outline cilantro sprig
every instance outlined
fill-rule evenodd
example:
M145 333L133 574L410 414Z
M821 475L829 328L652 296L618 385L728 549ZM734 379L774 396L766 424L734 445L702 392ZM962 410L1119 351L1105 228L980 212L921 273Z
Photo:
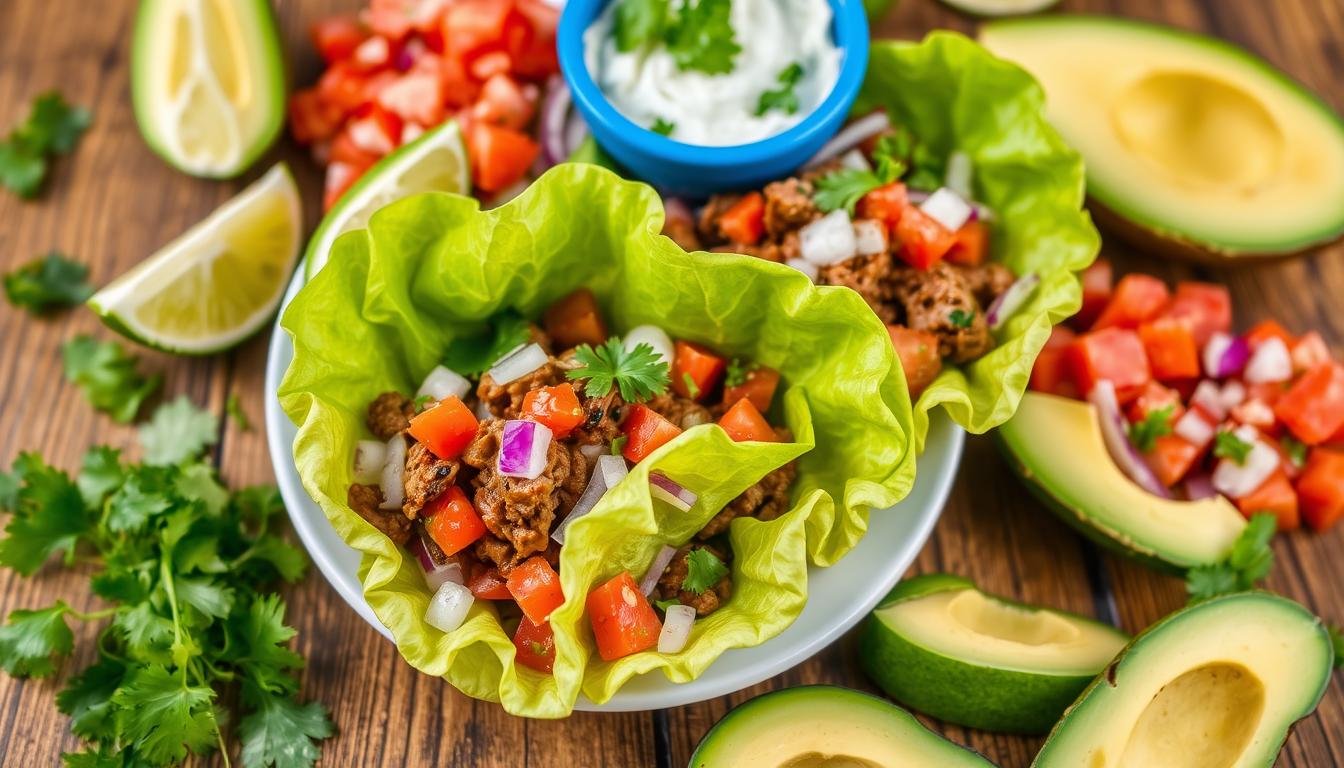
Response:
M716 584L729 572L727 566L712 552L707 549L698 547L690 550L687 556L687 573L682 584L682 589L699 595Z
M698 71L707 74L725 74L733 71L735 58L740 51L730 19L731 0L684 0L675 7L667 0L621 0L615 11L613 32L618 50L625 52L665 45L679 69Z
M1261 512L1252 516L1246 527L1238 537L1228 555L1222 562L1194 567L1187 572L1186 587L1192 604L1223 594L1251 589L1271 571L1275 557L1269 544L1277 528L1277 519L1273 514Z
M1223 429L1218 431L1215 435L1213 453L1215 457L1229 459L1238 464L1244 464L1254 447L1252 443L1242 439L1232 431Z
M162 384L162 376L157 374L147 377L138 371L138 359L113 341L99 342L86 335L80 335L65 343L61 349L65 379L80 387L93 407L110 415L115 421L126 423L133 420L143 404Z
M800 63L794 62L787 66L777 75L776 79L779 84L778 88L764 91L760 96L754 114L759 117L770 111L779 111L789 115L795 114L799 108L799 101L795 91L795 87L805 73Z
M675 122L667 120L662 117L657 117L651 125L650 130L655 133L665 136L669 136L675 131L676 127Z
M970 328L973 324L976 314L973 310L969 311L958 308L950 311L948 315L948 320L954 327L963 329Z
M1138 450L1145 453L1154 449L1157 438L1172 434L1171 419L1174 413L1174 406L1169 405L1148 412L1143 419L1130 425L1129 432L1130 440Z
M595 348L585 343L577 347L573 356L580 366L565 373L568 379L585 381L584 390L589 397L604 397L616 386L625 402L642 402L665 392L670 382L668 366L660 354L655 352L649 344L641 343L626 351L618 337L613 337Z
M82 302L92 295L93 287L87 283L88 267L56 252L50 252L45 256L23 265L4 275L3 282L5 294L10 304L24 309L33 314L41 314L74 306Z
M15 127L8 137L0 141L0 183L22 198L36 198L45 179L51 156L72 151L80 136L92 120L87 110L69 105L58 92L50 91L37 97L26 121Z
M941 185L942 172L941 163L928 146L918 141L905 129L897 129L878 138L872 154L873 170L846 168L833 171L815 181L814 202L821 211L828 212L843 208L853 215L858 201L869 192L877 188L903 179L908 186L918 189L934 189Z
M734 356L727 365L724 382L725 387L736 387L745 384L751 373L757 369L758 365L754 363L743 363L740 359Z

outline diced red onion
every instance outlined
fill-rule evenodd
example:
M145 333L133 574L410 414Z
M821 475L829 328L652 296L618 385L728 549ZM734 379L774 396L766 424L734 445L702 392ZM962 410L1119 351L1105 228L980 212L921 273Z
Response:
M495 417L488 405L484 400L477 400L473 408L473 412L479 421L484 421Z
M857 255L870 255L884 253L888 247L888 241L886 227L878 220L865 218L853 220L853 226Z
M658 326L647 324L637 326L629 330L622 338L622 346L627 351L632 350L640 344L646 344L671 367L674 357L674 345L669 335Z
M690 606L679 604L669 606L666 610L662 629L659 636L657 649L659 653L678 653L683 650L688 640L696 615L695 609Z
M436 592L445 583L451 581L461 585L465 583L463 571L459 561L446 559L441 560L435 558L433 553L422 535L415 535L408 545L408 549L414 554L421 567L425 580L431 592Z
M1272 408L1260 398L1246 400L1235 408L1232 414L1233 418L1240 423L1263 429L1269 429L1276 422L1276 416Z
M1215 382L1206 379L1201 381L1195 389L1191 397L1191 405L1198 406L1203 409L1216 421L1220 421L1226 416L1228 408L1223 403L1220 388Z
M1129 440L1125 421L1120 411L1113 383L1103 378L1095 384L1087 398L1098 411L1097 415L1104 440L1110 454L1124 473L1144 490L1162 498L1171 498L1170 492L1157 478L1143 457Z
M969 201L973 199L973 166L971 158L967 153L958 150L951 153L948 158L944 181L945 186L965 200Z
M405 438L399 433L391 438L386 445L384 465L381 472L380 487L384 500L380 508L386 510L400 509L404 500L403 474L407 452Z
M354 479L359 483L366 484L378 482L385 464L387 447L385 443L373 440L361 440L357 443L354 455L353 468Z
M1213 440L1215 432L1215 426L1211 424L1195 409L1189 409L1176 421L1173 427L1173 433L1201 450Z
M1292 360L1287 345L1279 337L1270 337L1257 346L1245 368L1244 377L1248 383L1266 383L1287 381L1292 377L1293 367Z
M650 472L649 477L651 495L669 504L684 512L690 510L698 498L697 494L685 488L660 472Z
M890 119L884 111L876 111L852 122L839 132L829 141L804 165L807 169L826 162L859 145L864 141L885 131L891 126Z
M415 556L422 569L427 572L447 563L446 558L441 561L434 556L429 547L423 534L418 534L413 536L411 540L407 545L408 550Z
M647 570L640 583L641 592L646 596L651 595L659 580L676 553L676 548L665 545L658 552Z
M1185 494L1188 500L1195 501L1213 497L1217 495L1210 475L1202 473L1189 476L1184 483Z
M785 264L801 272L814 282L816 282L819 276L819 267L806 259L794 257L786 260Z
M417 392L417 398L427 396L437 402L454 395L460 399L465 398L472 388L471 383L461 375L441 365L435 367L424 379Z
M1216 490L1234 499L1239 499L1251 493L1264 483L1280 465L1281 461L1280 453L1260 439L1258 432L1253 427L1242 426L1233 431L1233 435L1245 442L1249 443L1253 446L1242 464L1228 458L1221 459L1216 466L1212 478L1213 485Z
M579 113L575 110L571 110L564 127L565 150L565 160L573 155L589 136L588 126Z
M1247 393L1245 386L1241 382L1233 380L1228 382L1223 385L1219 393L1219 400L1225 409L1230 410L1240 405L1246 399Z
M563 521L556 527L550 536L558 543L564 545L567 528L577 519L588 513L593 509L608 490L620 482L628 473L628 468L623 457L609 454L598 456L596 465L583 492Z
M545 365L549 358L546 352L536 343L529 343L518 347L508 353L495 363L489 371L489 375L496 385L505 385L530 373Z
M1039 276L1035 273L1028 273L1017 280L1012 284L992 302L986 312L986 320L991 330L998 330L1015 314L1025 305L1037 288L1040 282Z
M379 36L371 36L355 48L352 59L366 70L377 68L388 61L391 53L389 42L386 38Z
M555 165L565 161L569 155L565 133L566 123L572 104L571 93L561 77L557 75L552 77L547 83L546 94L540 112L540 141L542 148L542 156L549 165Z
M921 211L951 231L955 231L961 228L970 218L972 214L972 207L961 195L946 187L942 187L935 191L919 206Z
M503 427L497 461L497 472L503 476L523 478L530 480L536 479L544 471L547 461L547 453L552 441L552 431L544 425L537 422L522 420L507 420Z
M805 226L799 232L800 255L804 259L818 266L824 266L847 260L855 255L856 249L855 235L850 218L844 209L838 209Z
M1249 346L1244 339L1217 331L1209 340L1203 350L1203 362L1206 375L1215 378L1224 378L1236 375L1241 372L1250 356Z
M872 167L868 160L860 150L856 149L851 149L840 155L839 164L842 168L863 171L871 171Z
M470 590L464 585L447 580L435 592L426 611L425 620L432 626L446 633L455 631L463 624L474 602L474 598Z

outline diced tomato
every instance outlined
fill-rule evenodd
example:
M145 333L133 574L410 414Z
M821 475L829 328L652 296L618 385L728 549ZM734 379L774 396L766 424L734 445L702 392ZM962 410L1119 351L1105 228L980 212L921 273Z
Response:
M941 369L941 358L938 351L938 338L930 332L911 329L901 325L886 325L890 338L905 375L912 399L916 398L937 376Z
M1227 288L1221 285L1199 282L1185 281L1177 284L1175 294L1165 316L1188 323L1197 344L1201 348L1215 332L1229 332L1232 325L1231 297Z
M562 439L585 420L585 414L573 386L567 382L552 386L544 386L531 390L525 395L522 405L523 418L529 418L547 426L553 432L554 437Z
M563 349L584 344L595 346L602 344L608 338L607 330L594 295L588 288L584 287L576 290L551 305L543 315L543 326L547 334Z
M586 608L601 658L605 661L612 661L656 646L662 627L656 614L629 573L623 572L594 590L587 598Z
M332 65L323 73L315 87L324 104L344 116L370 100L369 85L372 79L368 74L361 72L349 61L339 61Z
M327 168L325 178L323 202L324 210L329 210L340 198L358 179L368 165L358 165L333 159Z
M1258 400L1272 407L1276 404L1278 400L1288 389L1288 383L1284 382L1262 382L1264 383L1246 384L1246 400Z
M875 188L859 199L856 210L857 217L877 219L884 222L890 229L901 219L903 214L910 206L906 186L899 181Z
M1287 348L1291 349L1295 341L1292 336L1280 323L1272 319L1266 319L1256 324L1244 336L1246 342L1253 350L1265 341L1272 338L1279 338Z
M523 616L513 637L513 643L516 649L515 660L520 664L545 674L552 674L555 656L554 636L549 622L537 624Z
M339 127L343 116L340 111L329 107L315 89L303 89L294 93L290 100L288 108L290 129L296 141L305 144L309 144L331 138Z
M376 32L395 40L404 37L414 29L422 31L434 28L438 24L444 9L448 4L448 0L370 0L368 9L365 16L370 27Z
M329 146L329 158L332 163L344 163L358 169L361 173L380 159L382 155L367 149L357 142L350 129L349 123L333 139Z
M1156 438L1152 449L1144 454L1145 459L1163 486L1171 487L1185 477L1202 453L1202 449L1176 435L1164 435Z
M708 348L696 343L678 340L674 346L674 359L671 371L671 388L680 396L699 401L707 397L717 385L726 368L726 361Z
M427 504L424 514L426 530L445 555L452 556L474 543L486 533L486 527L470 501L460 487L454 485Z
M539 0L517 0L516 5L517 12L516 17L521 19L529 34L523 35L510 34L506 36L506 47L513 62L514 71L522 77L538 81L560 71L556 46L556 33L559 21L559 12L557 8Z
M1081 330L1091 327L1110 301L1113 291L1113 269L1111 263L1106 258L1098 258L1081 273L1080 277L1083 293L1081 309L1069 320L1074 327Z
M412 69L398 75L376 94L377 103L407 121L430 126L439 124L445 117L443 84L440 75L439 63L432 54L426 54Z
M495 0L460 0L449 5L442 19L442 34L446 55L466 59L481 53L482 49L501 47L505 36L505 25L513 10L512 3Z
M350 57L354 51L368 36L368 32L355 17L341 15L321 19L310 26L310 36L318 53L328 65Z
M496 76L508 74L512 68L512 62L507 52L500 50L484 52L471 60L468 66L468 70L475 79L484 81Z
M1133 329L1159 315L1170 303L1170 293L1163 280L1144 274L1134 273L1124 276L1118 283L1110 301L1092 326L1093 330L1114 327Z
M1294 373L1303 373L1332 360L1332 352L1319 333L1315 331L1310 331L1299 338L1290 347L1290 353L1293 364Z
M915 269L927 270L940 261L952 247L956 239L956 234L915 206L908 206L894 226L893 236L900 244L899 257Z
M363 152L375 157L381 157L391 152L399 145L402 128L402 121L397 115L375 103L370 103L362 106L355 111L343 132L354 146Z
M1334 449L1316 448L1311 451L1306 466L1296 484L1303 517L1308 526L1317 531L1325 531L1344 517L1344 452Z
M1071 344L1066 353L1068 365L1079 393L1085 397L1098 380L1107 379L1114 384L1120 403L1126 403L1138 396L1152 377L1141 340L1135 331L1111 327L1081 335Z
M1150 413L1165 408L1171 408L1170 418L1173 422L1181 417L1185 411L1180 394L1175 390L1151 380L1144 388L1139 396L1130 403L1126 411L1127 418L1132 422L1136 423L1145 420Z
M353 52L351 56L347 61L352 65L362 71L371 72L389 65L392 57L392 45L386 37L375 35L363 41Z
M988 251L989 233L987 228L981 220L976 219L968 221L954 233L955 237L954 243L946 256L946 260L950 263L966 266L978 266L983 263L987 256Z
M1256 398L1248 398L1230 410L1230 417L1238 423L1255 427L1260 430L1272 434L1276 419L1273 408L1263 400Z
M742 398L729 408L720 419L718 423L735 442L777 442L779 438L773 429L749 399Z
M524 129L531 121L535 111L535 98L529 98L518 84L506 74L496 74L487 79L481 89L480 99L472 108L473 119L518 130ZM536 86L528 86L534 90Z
M1029 386L1030 390L1070 397L1079 397L1067 370L1065 354L1067 349L1076 338L1076 334L1066 326L1058 325L1053 327L1051 335L1038 355L1033 365Z
M1344 426L1344 366L1333 362L1320 365L1300 377L1275 405L1275 414L1299 440L1309 445L1315 445L1328 439Z
M458 397L451 395L412 418L408 430L409 434L440 459L456 460L475 436L478 424L475 415Z
M1190 379L1200 376L1199 351L1192 332L1186 323L1168 318L1158 318L1151 322L1140 325L1138 329L1154 378L1163 381Z
M509 592L505 579L496 568L483 569L472 578L468 587L475 598L488 600L512 600L514 596Z
M755 366L744 372L741 383L732 385L725 384L722 403L734 403L743 398L747 399L762 413L769 411L780 377L778 370L765 366Z
M628 407L628 413L621 430L627 439L622 452L625 458L634 463L641 461L658 448L672 440L682 432L680 428L656 412L641 404L635 404Z
M506 578L506 586L526 618L537 624L545 623L552 612L563 604L564 598L558 574L542 556L534 555L510 571Z
M764 198L760 192L752 191L742 196L721 214L718 225L724 236L732 242L737 244L756 245L764 234L765 229L764 220Z
M1278 469L1258 488L1236 500L1238 508L1244 517L1248 519L1256 513L1267 512L1273 513L1277 519L1277 530L1282 531L1294 530L1300 527L1299 506L1298 495L1282 469Z
M540 150L539 145L524 133L510 129L482 123L473 123L469 132L469 151L474 185L487 192L498 192L522 180L536 159Z

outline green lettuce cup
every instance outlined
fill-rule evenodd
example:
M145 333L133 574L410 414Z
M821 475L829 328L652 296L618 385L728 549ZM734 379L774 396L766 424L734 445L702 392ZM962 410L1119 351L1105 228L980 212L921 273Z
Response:
M807 595L807 563L832 564L862 537L870 508L885 509L905 496L915 479L914 416L904 379L884 328L859 296L845 289L817 287L794 269L757 260L684 252L661 234L663 207L654 191L593 165L567 164L550 171L512 203L484 212L472 198L432 193L394 203L373 215L368 228L341 236L328 266L299 292L281 320L296 350L278 395L287 414L299 427L293 454L304 485L345 541L362 553L360 575L366 598L408 662L478 698L500 701L511 713L539 717L566 716L581 692L600 704L633 675L659 669L672 681L693 680L726 649L757 644L777 634L799 615ZM417 562L345 505L354 444L366 435L363 419L368 402L384 390L411 391L454 343L478 334L487 319L509 308L531 318L579 285L591 288L616 332L652 322L670 333L781 370L782 390L768 417L791 428L795 443L736 444L713 424L692 428L651 455L568 530L559 568L566 602L550 616L557 645L553 676L515 664L511 633L488 601L477 601L462 627L447 635L423 621L430 595ZM734 594L724 607L696 623L686 649L671 656L647 651L607 663L597 657L583 602L591 590L624 570L639 578L662 545L684 543L726 503L775 468L796 459L798 470L790 512L770 522L739 518L731 526ZM700 495L689 513L651 502L647 477L658 469Z
M1015 412L1026 389L1032 366L1054 324L1076 312L1081 303L1081 287L1075 273L1094 261L1100 246L1099 236L1082 206L1085 197L1083 160L1044 119L1044 92L1026 70L997 58L965 36L949 32L933 32L920 43L886 41L873 44L867 78L853 110L856 115L884 108L894 124L905 127L941 157L960 150L973 160L975 197L993 210L991 258L1007 265L1019 276L1035 272L1042 280L1032 297L996 335L995 349L967 365L948 365L920 397L915 408L916 445L922 449L930 411L941 405L961 427L978 434L1004 423Z

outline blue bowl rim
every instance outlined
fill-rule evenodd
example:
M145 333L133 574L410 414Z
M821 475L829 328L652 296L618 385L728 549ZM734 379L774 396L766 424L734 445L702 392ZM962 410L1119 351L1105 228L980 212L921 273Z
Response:
M609 0L569 0L562 12L557 34L557 48L562 74L574 101L586 118L602 123L601 128L618 134L638 151L659 160L675 163L711 167L757 162L786 155L800 147L818 139L818 133L835 133L847 115L866 77L870 43L867 16L861 0L827 0L833 9L836 45L842 50L841 68L835 84L825 100L797 124L783 132L754 142L723 146L703 146L674 141L630 120L610 103L587 69L584 52L584 32Z

